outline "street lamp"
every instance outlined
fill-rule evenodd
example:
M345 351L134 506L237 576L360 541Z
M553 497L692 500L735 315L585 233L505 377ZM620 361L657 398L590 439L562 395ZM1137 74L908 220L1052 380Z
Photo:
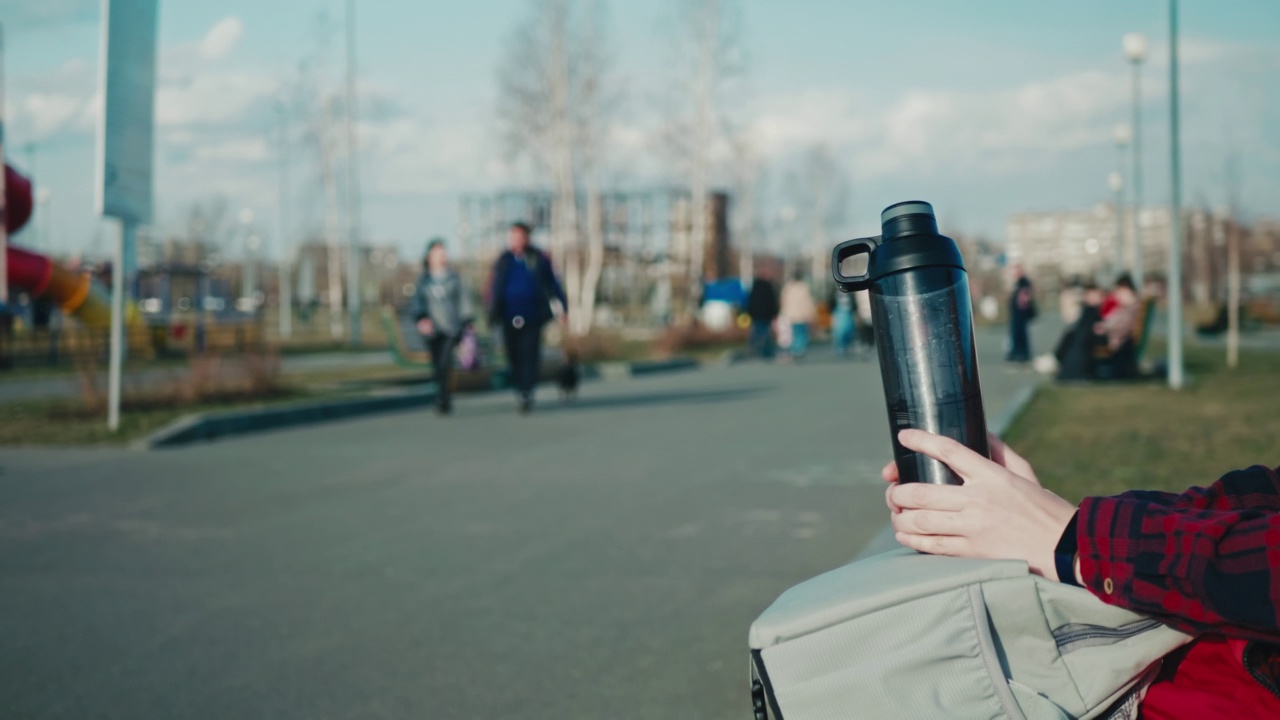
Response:
M1133 167L1131 180L1132 192L1133 238L1133 258L1132 273L1135 286L1140 289L1143 287L1143 246L1140 215L1142 202L1141 143L1141 100L1140 67L1145 60L1148 52L1148 45L1145 36L1140 33L1126 33L1122 39L1123 51L1132 68L1132 153Z
M1113 275L1117 274L1123 266L1123 252L1122 248L1124 223L1123 216L1123 193L1124 183L1120 171L1112 171L1108 177L1108 185L1114 194L1115 224L1113 247Z
M246 207L239 213L239 220L242 225L244 256L241 272L242 285L241 292L241 299L237 304L247 308L250 304L244 300L253 297L254 290L253 285L256 281L252 267L257 238L252 231L252 225L255 218L255 212L250 208Z
M1178 54L1178 12L1176 0L1170 0L1169 7L1170 38L1169 53L1170 83L1170 143L1171 165L1171 230L1168 263L1167 302L1169 310L1168 349L1168 384L1174 390L1182 389L1184 383L1183 350L1183 319L1181 225L1181 177Z
M1116 171L1112 173L1108 183L1115 195L1116 228L1113 252L1114 256L1113 274L1119 274L1125 266L1125 219L1123 170L1125 162L1125 151L1132 139L1132 131L1128 125L1121 123L1116 125L1113 131L1113 137L1117 150L1117 160Z

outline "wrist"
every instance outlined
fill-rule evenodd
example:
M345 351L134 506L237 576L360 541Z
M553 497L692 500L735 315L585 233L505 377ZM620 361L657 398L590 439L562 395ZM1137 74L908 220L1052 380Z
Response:
M1079 573L1078 540L1077 536L1078 518L1078 509L1071 517L1061 534L1054 552L1054 568L1058 581L1067 584L1082 586Z

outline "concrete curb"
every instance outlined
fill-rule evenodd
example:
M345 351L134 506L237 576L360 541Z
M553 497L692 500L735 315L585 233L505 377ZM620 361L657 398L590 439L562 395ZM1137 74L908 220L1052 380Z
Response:
M1041 382L1032 382L1018 390L988 429L997 435L1003 435L1025 410L1041 386ZM855 561L883 553L901 547L896 541L891 526L887 526L864 546L854 558Z
M268 407L198 414L185 417L132 444L135 449L148 450L173 447L226 437L384 412L421 408L430 405L436 397L434 386L397 394L292 403Z
M416 409L431 405L437 396L434 386L394 394L292 403L274 406L188 415L133 443L131 448L144 451L182 446L187 444L252 433L355 417L377 413ZM583 367L584 378L598 378L606 381L698 369L702 365L694 358L674 358L669 360L626 363L602 363Z

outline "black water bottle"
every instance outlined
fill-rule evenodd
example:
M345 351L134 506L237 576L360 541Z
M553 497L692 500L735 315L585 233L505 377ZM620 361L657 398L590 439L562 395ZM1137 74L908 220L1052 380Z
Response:
M834 279L843 292L868 289L894 451L901 482L923 482L937 484L963 484L960 478L942 463L904 448L898 441L898 431L909 428L921 429L953 438L986 457L989 453L973 332L971 295L962 258L954 240L939 234L932 206L920 200L894 204L882 211L882 236L845 241L834 248L832 262ZM844 275L841 265L850 257L868 253L866 272L856 276Z

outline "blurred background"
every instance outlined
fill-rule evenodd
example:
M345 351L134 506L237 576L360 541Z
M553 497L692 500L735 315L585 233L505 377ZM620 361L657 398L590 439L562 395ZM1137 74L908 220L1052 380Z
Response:
M143 214L125 224L101 215L104 168L105 3L94 0L1 0L3 153L11 199L0 322L0 714L9 717L742 717L748 713L745 636L751 620L785 588L864 553L887 526L879 470L891 454L867 301L837 296L827 263L836 242L879 233L879 210L903 199L929 200L967 262L987 420L1034 463L1045 486L1071 499L1141 487L1180 490L1253 462L1276 465L1274 399L1280 391L1280 5L1272 0L1182 1L1177 65L1170 67L1170 2L635 0L475 0L465 3L352 0L112 1L135 9L119 30L142 38L157 6L151 147L115 157L151 173ZM579 401L545 386L532 419L511 412L502 345L482 316L456 379L458 410L448 419L427 414L437 385L413 309L428 240L442 238L470 302L480 308L512 222L526 222L565 285L567 322L548 326L545 374L584 380ZM110 410L108 302L114 284L123 297L124 366L118 419ZM118 105L125 129L146 126L146 102ZM1125 307L1103 334L1094 323Z
M689 314L703 276L748 279L756 261L809 267L838 239L875 233L879 209L904 197L933 200L945 230L969 246L972 265L981 271L1021 260L1050 292L1062 277L1111 273L1117 252L1136 232L1127 215L1117 224L1117 203L1132 212L1135 167L1141 171L1136 223L1146 267L1163 273L1169 232L1167 33L1161 5L1090 3L1031 8L1022 3L776 3L727 0L712 4L509 1L446 8L398 3L284 2L161 7L157 64L154 217L139 233L136 297L150 324L175 323L199 307L216 314L260 312L261 333L284 340L378 343L376 321L365 322L362 337L325 316L354 295L370 313L380 304L402 304L428 237L446 237L457 260L479 269L503 247L506 222L525 219L561 265L579 255L568 289L578 296L581 274L600 273L594 298L575 297L577 330L657 326ZM1187 291L1197 305L1224 300L1223 227L1241 225L1244 280L1250 299L1277 291L1280 250L1274 199L1280 192L1280 108L1276 106L1278 8L1262 0L1219 8L1208 2L1186 2L1182 43ZM7 159L35 180L38 210L17 243L71 263L99 267L109 256L114 228L94 214L94 142L99 102L99 3L11 1L6 8ZM1125 33L1145 33L1147 47L1135 64L1120 44ZM301 316L283 333L276 307L284 297ZM552 232L556 205L577 217L573 231ZM1133 67L1142 71L1139 127L1134 128ZM338 292L329 290L329 264L343 264ZM1132 137L1146 149L1135 166Z

